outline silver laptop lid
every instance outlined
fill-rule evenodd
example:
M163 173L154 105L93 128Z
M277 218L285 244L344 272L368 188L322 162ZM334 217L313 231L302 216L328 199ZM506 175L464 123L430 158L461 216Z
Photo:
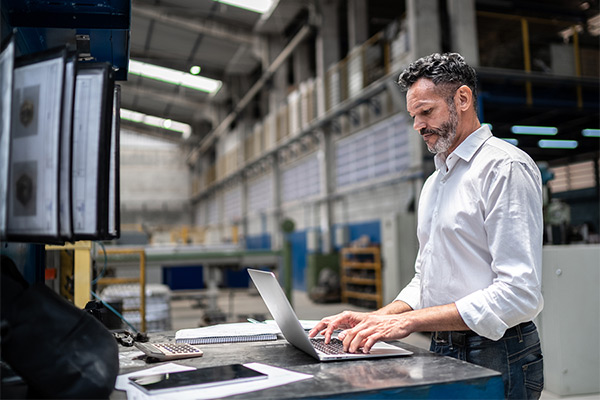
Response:
M316 358L320 358L310 341L305 331L301 325L294 311L279 284L274 274L271 272L249 269L247 269L253 281L271 314L288 342Z
M371 349L370 353L366 354L362 353L350 353L336 354L332 355L319 352L314 348L277 280L273 273L258 270L248 269L250 275L266 305L286 340L296 347L317 359L322 361L337 360L343 360L399 356L405 356L413 354L411 351L382 342L377 342Z

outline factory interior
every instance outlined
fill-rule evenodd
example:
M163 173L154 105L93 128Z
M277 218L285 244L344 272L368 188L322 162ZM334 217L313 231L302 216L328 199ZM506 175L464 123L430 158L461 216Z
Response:
M397 76L413 61L433 53L460 53L477 74L477 118L499 138L526 152L540 169L543 199L542 310L535 319L544 359L544 384L540 399L598 399L600 395L600 88L600 1L588 0L1 0L1 32L0 243L2 282L1 398L84 398L151 398L155 395L120 388L121 376L164 364L149 361L133 342L174 342L182 330L274 320L248 270L272 271L300 321L314 322L346 310L372 312L392 302L413 277L418 252L417 215L420 195L426 179L435 171L434 157L413 125ZM318 363L279 336L276 341L198 345L204 356L170 361L195 368L254 362L303 375L302 380L261 389L215 392L192 398L497 398L498 372L429 353L431 332L414 332L399 342L415 354L409 357ZM85 318L100 322L118 352L109 392L84 386L100 376L103 340L94 338L99 329L77 333ZM8 282L20 282L26 292L43 285L29 303L12 292ZM94 377L77 374L68 358L90 359L86 366ZM48 60L61 60L60 81L56 82ZM56 129L41 114L57 110ZM54 304L69 311L52 310Z

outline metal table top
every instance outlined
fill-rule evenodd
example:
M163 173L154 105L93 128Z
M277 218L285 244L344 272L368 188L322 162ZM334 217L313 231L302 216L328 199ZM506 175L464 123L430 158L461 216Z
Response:
M325 362L319 362L291 345L283 339L273 341L204 345L200 346L204 353L203 357L173 361L179 364L192 366L197 368L237 363L257 362L294 371L314 375L311 379L255 392L229 397L234 399L297 398L416 398L504 398L501 375L497 372L451 358L440 356L402 342L391 342L414 352L413 356L378 359ZM121 374L149 368L158 365L158 363L147 364L135 347L129 348L121 347L120 358ZM175 332L150 334L150 342L159 342L174 341ZM122 399L126 397L125 392L115 390L110 399Z

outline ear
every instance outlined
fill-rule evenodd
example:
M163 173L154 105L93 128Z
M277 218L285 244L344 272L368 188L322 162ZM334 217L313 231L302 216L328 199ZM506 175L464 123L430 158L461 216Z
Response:
M464 85L457 89L454 100L455 100L455 104L458 110L462 111L466 111L473 106L473 95L471 90L468 86Z

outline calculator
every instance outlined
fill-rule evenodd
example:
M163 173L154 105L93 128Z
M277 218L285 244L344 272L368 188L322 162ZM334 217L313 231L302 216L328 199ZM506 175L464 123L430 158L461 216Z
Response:
M134 345L148 356L160 360L171 360L196 357L199 357L203 355L203 351L190 344L184 343L143 343L135 342Z

